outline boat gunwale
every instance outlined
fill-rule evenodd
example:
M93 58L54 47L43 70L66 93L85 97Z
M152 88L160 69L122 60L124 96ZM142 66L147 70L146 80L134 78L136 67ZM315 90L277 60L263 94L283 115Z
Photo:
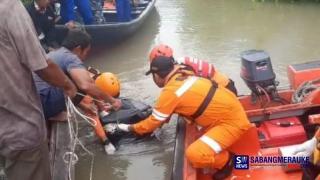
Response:
M130 25L138 23L140 20L144 18L151 12L155 5L156 0L151 0L146 7L139 16L131 21L127 22L116 22L110 23L98 24L94 24L86 25L80 24L87 29L102 29L108 27L115 27L113 28L121 27L130 26ZM56 29L66 29L68 28L64 25L62 24L58 24L54 26L56 27Z

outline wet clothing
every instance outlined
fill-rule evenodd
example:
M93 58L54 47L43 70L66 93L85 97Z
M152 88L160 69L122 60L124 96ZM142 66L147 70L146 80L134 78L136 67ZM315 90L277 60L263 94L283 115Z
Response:
M1 95L0 100L0 156L4 158L6 166L5 169L8 179L13 180L21 179L26 180L38 180L42 179L51 180L48 157L48 151L41 148L46 138L46 128L39 97L36 91L35 85L32 78L32 71L40 70L47 67L45 51L44 53L39 42L31 19L20 0L2 0L0 4L0 17L5 17L0 19L0 70L2 73L0 80L1 86L0 91Z
M194 143L199 145L191 144L187 151L187 157L195 157L190 155L195 153L197 158L193 158L189 159L194 166L199 167L205 167L218 168L215 163L215 155L224 151L239 139L251 126L244 110L241 104L237 98L233 93L221 86L215 88L215 92L207 107L201 115L194 119L192 117L206 97L212 85L211 81L207 79L194 76L185 77L178 73L169 80L163 89L151 115L146 119L132 126L134 131L136 134L143 134L151 132L162 125L170 117L172 113L176 113L195 123L199 127L204 128L204 135L195 142ZM198 161L206 161L205 166L196 162ZM205 146L207 147L200 150L201 146ZM192 150L197 148L197 151Z
M93 18L93 14L91 9L89 0L60 0L61 5L60 14L62 19L62 23L66 23L70 21L76 21L75 8L76 5L77 9L81 16L84 23L85 24L92 24L94 19Z
M65 110L65 103L64 94L62 90L58 88L52 86L47 83L41 79L38 75L34 74L34 80L36 84L37 90L40 95L45 117L47 119L56 115ZM49 60L50 59L60 67L64 73L70 77L69 73L71 69L83 68L85 69L86 68L83 63L78 57L65 47L62 47L58 49L58 50L50 52L48 55Z
M45 10L40 10L38 6L34 1L26 6L26 10L27 9L29 14L32 19L34 25L37 32L38 37L42 45L47 52L48 52L48 47L57 48L59 46L56 40L56 33L55 24L56 16L53 8L50 4Z
M182 65L182 69L191 70L195 73L195 75L200 77L207 78L213 80L220 85L228 89L234 93L236 96L237 94L237 90L233 81L230 79L224 74L219 71L211 64L206 61L190 57L182 57L177 59L176 58L176 62L181 65Z

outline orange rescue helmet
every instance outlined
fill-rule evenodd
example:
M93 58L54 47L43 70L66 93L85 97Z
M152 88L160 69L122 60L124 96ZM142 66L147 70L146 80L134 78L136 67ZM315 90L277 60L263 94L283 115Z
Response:
M150 62L156 58L156 57L160 56L169 57L173 57L173 52L172 48L167 45L163 44L161 44L156 46L151 50L151 51L149 55L149 62Z
M106 73L103 73L96 78L95 83L98 88L104 92L114 97L118 97L120 94L120 83L116 75L112 73L108 72L104 72Z

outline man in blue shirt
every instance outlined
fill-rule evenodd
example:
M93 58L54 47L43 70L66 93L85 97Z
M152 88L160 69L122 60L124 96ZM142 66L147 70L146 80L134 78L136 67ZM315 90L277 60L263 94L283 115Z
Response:
M97 99L102 100L108 102L112 105L115 110L119 109L121 106L121 101L103 92L95 85L94 80L90 77L90 73L84 65L82 61L86 59L91 47L91 39L89 35L85 32L80 30L74 29L75 30L70 30L67 36L63 42L62 47L55 51L49 52L48 57L62 69L66 75L70 77L78 88L83 94L87 94ZM44 111L45 117L47 119L56 115L65 110L65 102L64 95L61 89L52 86L45 82L36 75L34 75L34 78L38 92L40 95ZM104 106L101 104L100 109Z

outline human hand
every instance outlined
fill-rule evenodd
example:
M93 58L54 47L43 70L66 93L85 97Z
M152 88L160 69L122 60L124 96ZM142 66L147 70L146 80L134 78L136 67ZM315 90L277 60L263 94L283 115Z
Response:
M113 109L117 111L118 110L121 108L122 104L121 100L119 99L114 99L114 100L111 104Z
M111 104L100 101L101 102L95 102L95 104L99 107L97 108L101 111L104 111L108 113L109 112L112 110L112 105Z
M71 20L72 21L67 22L65 25L69 30L72 29L74 29L76 26L75 22Z
M107 103L103 105L102 108L104 111L109 112L112 110L113 106L111 104Z
M68 96L68 97L73 98L75 97L77 93L77 89L75 85L69 80L71 79L66 78L64 87L63 88L64 93Z

